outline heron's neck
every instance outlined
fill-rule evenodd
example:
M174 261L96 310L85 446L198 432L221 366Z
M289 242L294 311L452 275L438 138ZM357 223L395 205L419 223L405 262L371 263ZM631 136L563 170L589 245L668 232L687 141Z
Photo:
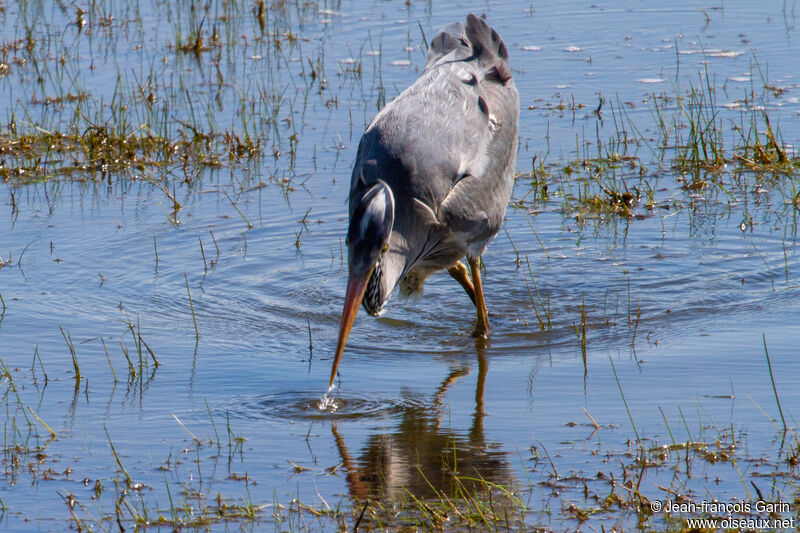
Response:
M390 238L389 247L386 253L382 255L371 275L364 294L364 306L368 313L377 317L381 312L384 304L388 301L406 268L406 256L401 250L397 243L403 240L401 236L393 232Z

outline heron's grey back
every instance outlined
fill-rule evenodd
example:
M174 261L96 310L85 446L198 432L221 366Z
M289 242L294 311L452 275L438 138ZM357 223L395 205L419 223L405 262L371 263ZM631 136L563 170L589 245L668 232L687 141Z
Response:
M462 255L480 255L501 226L513 182L517 146L519 99L508 64L508 53L499 35L477 16L469 15L466 23L448 24L431 42L427 67L419 79L380 111L369 125L360 144L351 182L351 218L364 189L380 179L390 186L396 198L395 220L388 252L381 262L383 294L388 295L399 278L414 269L430 270L449 268Z

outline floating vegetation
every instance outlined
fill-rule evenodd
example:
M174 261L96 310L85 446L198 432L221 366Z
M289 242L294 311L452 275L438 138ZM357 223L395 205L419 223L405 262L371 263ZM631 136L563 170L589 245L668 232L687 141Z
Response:
M13 178L16 184L46 180L61 177L102 179L106 176L124 171L132 174L150 169L179 164L197 167L208 166L215 167L239 158L257 157L260 153L257 143L251 140L244 141L228 132L213 136L196 133L171 139L155 135L138 135L136 131L124 132L110 131L103 126L87 126L81 133L73 132L68 133L43 131L21 133L13 122L8 129L17 135L10 136L0 134L0 155L5 160L0 168L0 177L7 181Z

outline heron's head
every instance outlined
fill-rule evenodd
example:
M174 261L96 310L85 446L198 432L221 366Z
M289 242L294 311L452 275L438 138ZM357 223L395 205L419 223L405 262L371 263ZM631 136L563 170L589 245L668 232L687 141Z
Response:
M387 184L379 180L369 188L358 198L353 198L354 206L351 210L351 214L347 237L349 274L351 278L355 277L367 279L387 248L394 220L394 199L392 191Z
M345 345L369 281L379 264L382 256L387 251L394 220L394 197L390 187L382 181L378 180L364 191L351 198L350 220L347 237L349 273L344 305L341 318L339 335L330 380L332 386ZM373 310L376 306L371 303L367 310Z

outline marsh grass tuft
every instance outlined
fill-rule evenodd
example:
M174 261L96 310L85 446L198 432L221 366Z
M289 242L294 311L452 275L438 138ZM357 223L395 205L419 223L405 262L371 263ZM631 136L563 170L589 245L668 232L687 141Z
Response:
M184 272L185 282L186 288L192 317L196 336L196 340L199 341L199 332L192 299L188 281L188 276Z
M62 326L59 326L62 335L68 347L72 360L75 376L75 386L76 390L80 387L81 375L76 352L72 341L71 337L68 332L65 332Z
M783 430L785 433L787 429L786 420L781 405L780 400L775 383L774 376L772 371L772 367L767 346L765 332L762 337L767 365L771 383L782 424Z

